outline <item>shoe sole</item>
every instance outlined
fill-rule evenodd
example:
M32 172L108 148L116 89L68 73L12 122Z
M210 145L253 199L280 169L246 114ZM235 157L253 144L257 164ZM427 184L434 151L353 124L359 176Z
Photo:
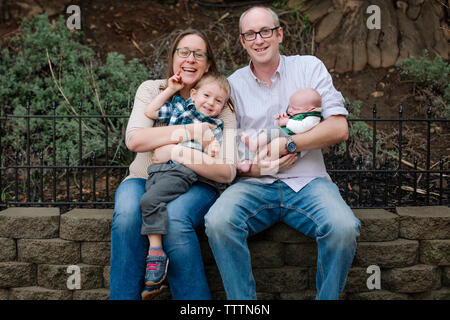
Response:
M143 300L151 300L164 291L168 288L167 286L163 285L160 288L152 291L143 291L141 294L142 301Z
M146 287L147 286L151 286L160 284L166 279L167 273L169 262L169 258L167 258L167 264L166 262L165 272L163 277L160 281L156 282L151 281L145 282Z

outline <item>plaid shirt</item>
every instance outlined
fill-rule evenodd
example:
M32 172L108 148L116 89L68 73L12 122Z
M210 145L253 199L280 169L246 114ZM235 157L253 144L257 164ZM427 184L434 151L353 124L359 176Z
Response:
M217 126L217 128L212 131L217 140L221 145L222 139L222 133L224 125L222 120L207 116L197 111L194 102L190 99L184 100L180 95L175 95L171 102L167 102L160 108L156 122L160 122L169 125L176 125L196 123L207 122ZM192 140L181 143L184 146L203 151L201 144L196 141Z

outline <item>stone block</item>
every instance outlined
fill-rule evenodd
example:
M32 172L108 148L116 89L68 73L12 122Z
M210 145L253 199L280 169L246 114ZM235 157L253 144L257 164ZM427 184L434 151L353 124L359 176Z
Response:
M286 243L296 243L315 242L315 239L307 236L287 225L285 223L279 222L274 225L268 229L262 232L264 239L270 241Z
M414 294L414 299L421 300L450 300L450 288L446 287L448 288L443 288L422 293Z
M215 300L227 300L226 294L225 291L213 291L215 292L211 292L212 299Z
M281 292L297 292L308 288L308 275L309 273L307 268L293 267L283 267L279 268L269 268L253 269L256 286L256 290L260 292L280 293Z
M68 265L52 265L42 264L38 266L38 278L37 282L40 287L51 289L56 289L69 290L67 286L67 281L74 271L67 273ZM81 277L80 282L81 290L104 288L103 274L104 270L103 266L98 266L82 264L77 264L80 268L80 275Z
M284 249L281 243L265 241L254 241L248 243L249 250L250 250L252 265L253 268L276 267L281 267L284 263Z
M213 265L215 264L215 260L211 250L207 241L208 240L204 240L200 241L200 246L202 254L204 264L207 265Z
M293 292L287 293L281 292L280 295L280 299L283 300L314 300L317 294L317 290L310 290L306 289L308 290L304 290L297 292Z
M41 264L77 264L80 260L80 244L76 242L68 241L60 239L19 239L17 243L18 249L18 261L31 262Z
M42 239L46 239L58 237L60 217L59 209L55 208L28 208L16 207L14 208L9 208L1 212L0 213L0 237L13 238Z
M36 269L34 265L30 263L20 262L0 262L0 288L6 288L24 286L33 286L36 282Z
M0 289L0 301L5 300L9 300L9 290L7 289Z
M427 207L398 207L397 210L400 220L400 237L408 239L446 239L450 238L450 208L443 206L431 206Z
M110 236L113 212L113 209L75 209L62 215L61 216L60 236L62 239L78 241L110 241Z
M398 215L389 212L385 210L379 209L358 209L354 211L355 216L359 219L361 223L360 236L357 241L368 241L372 242L377 241L386 241L397 240L399 232L399 228Z
M264 301L276 300L277 298L277 294L270 293L264 292L258 292L257 290L256 294L257 300L266 300Z
M367 280L370 276L372 274L368 274L366 268L356 267L352 267L349 271L347 277L346 286L345 284L344 292L347 293L363 292L370 291L367 286Z
M384 242L362 242L358 243L353 265L366 267L370 265L376 265L382 268L404 267L413 265L418 261L419 243L420 242L411 240L397 239L399 240Z
M317 265L317 243L301 243L297 244L285 244L285 264L291 266L295 266L308 267Z
M35 287L28 287L12 288L10 292L10 300L72 300L72 292L67 290L55 290L39 287L33 286Z
M6 238L0 238L0 262L3 261L12 261L16 259L16 244L14 239Z
M406 294L404 294L392 292L385 290L371 290L373 291L347 294L346 299L349 300L408 300L411 298Z
M401 293L412 293L423 292L440 288L441 284L441 278L440 269L435 266L421 264L403 268L395 268L385 271L382 275L382 282L388 290Z
M105 268L104 266L103 276L104 284L105 288L109 288L110 284L110 266L106 266Z
M81 259L82 263L90 264L95 265L109 265L110 261L110 251L111 246L110 242L81 242Z
M216 265L210 265L205 267L205 271L207 279L211 292L220 291L224 291L224 289L222 279L219 271Z
M443 267L442 276L443 276L442 281L443 285L446 286L450 287L450 267L445 267L444 269Z
M81 290L77 290L73 292L73 300L108 300L109 298L109 290L103 288L101 289Z
M441 266L450 266L450 240L421 240L420 243L420 261L424 263L429 264Z

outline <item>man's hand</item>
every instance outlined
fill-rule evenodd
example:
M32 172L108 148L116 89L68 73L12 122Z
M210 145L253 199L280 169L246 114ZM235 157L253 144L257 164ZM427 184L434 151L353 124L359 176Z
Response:
M273 175L286 169L292 167L297 159L297 154L288 154L285 146L286 146L287 139L284 137L281 137L274 139L267 145L260 148L251 166L250 170L247 175L255 177L259 177L265 175Z
M258 159L275 160L280 158L288 153L286 148L287 138L285 137L279 137L275 138L269 143L258 150L257 157Z
M250 170L246 175L254 177L260 177L266 175L273 175L277 173L285 170L292 167L297 159L297 154L288 154L278 159L274 160L262 159L258 161L252 163Z

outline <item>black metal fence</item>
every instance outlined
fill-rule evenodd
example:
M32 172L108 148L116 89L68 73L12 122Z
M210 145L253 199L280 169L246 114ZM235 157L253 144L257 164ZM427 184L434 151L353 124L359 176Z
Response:
M13 206L57 206L63 209L82 207L113 208L114 192L121 180L126 176L129 163L133 156L124 146L124 133L112 143L110 137L111 131L109 122L113 119L124 127L129 115L112 115L108 114L94 115L84 114L56 115L54 106L50 115L32 115L28 106L26 114L14 114L0 115L0 210ZM397 118L378 118L374 107L372 117L356 119L348 118L349 124L353 129L356 123L363 123L366 129L364 133L354 130L349 140L325 152L325 159L328 171L339 187L343 197L352 208L377 208L392 209L398 206L449 205L449 143L448 139L449 119L432 119L430 107L425 118L404 118L401 105ZM103 126L102 135L96 139L103 142L101 148L86 155L84 122L88 119L96 119ZM75 155L63 150L58 151L56 127L62 125L77 129L77 151ZM33 133L31 129L33 121L44 121L50 124L50 132ZM41 139L45 133L50 142L45 152L34 149L35 139ZM24 125L23 136L13 136L15 146L13 148L11 136L18 120ZM418 150L411 154L411 148L405 149L405 141ZM61 154L65 152L65 160L61 161ZM360 148L354 148L358 143Z

